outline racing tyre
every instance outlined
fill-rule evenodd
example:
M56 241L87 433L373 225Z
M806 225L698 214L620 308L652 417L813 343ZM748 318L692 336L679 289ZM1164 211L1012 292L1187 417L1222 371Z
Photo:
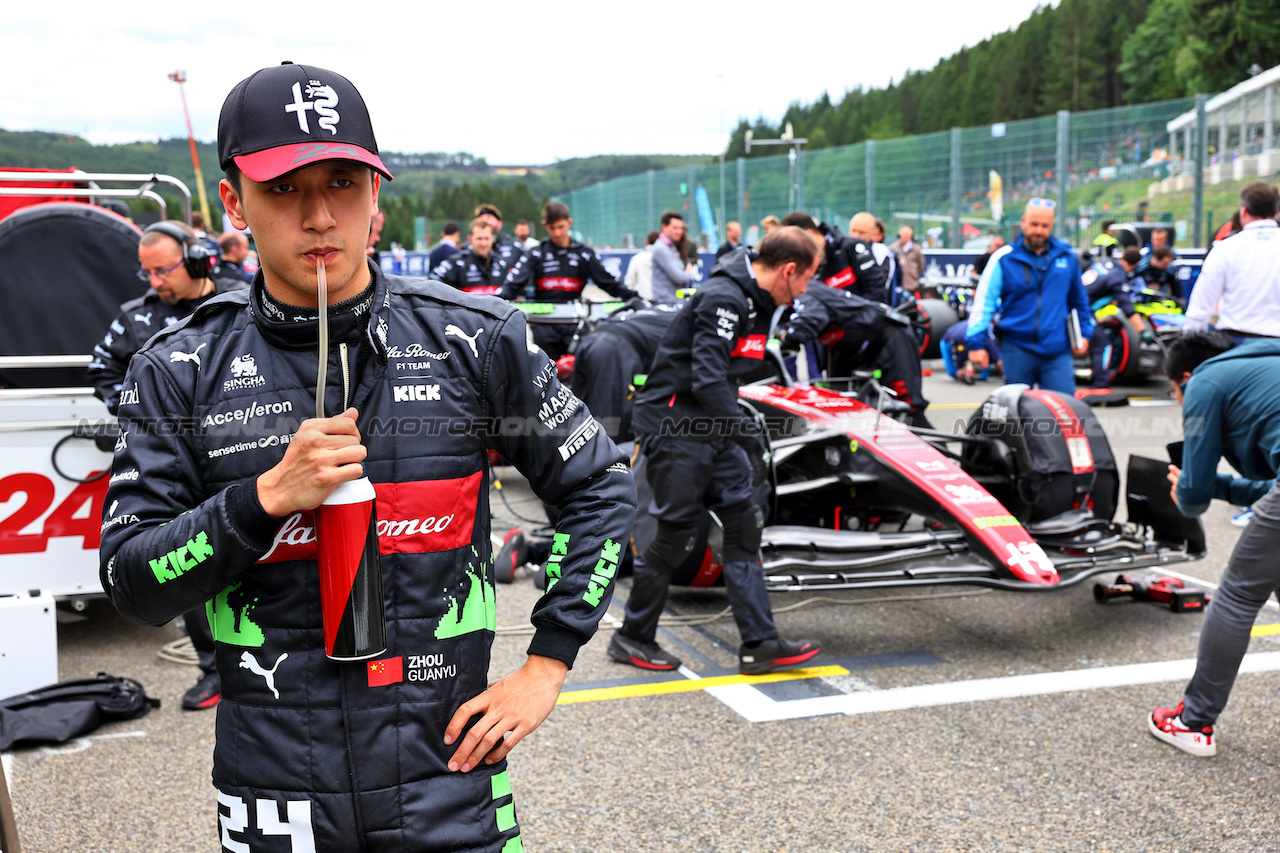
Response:
M1110 353L1108 361L1111 384L1126 385L1142 384L1145 378L1140 362L1141 342L1140 335L1125 317L1109 317L1102 321L1103 328L1110 341Z
M944 300L938 299L923 299L917 301L914 322L915 333L920 345L920 357L928 359L939 358L941 340L947 329L959 320L956 309Z

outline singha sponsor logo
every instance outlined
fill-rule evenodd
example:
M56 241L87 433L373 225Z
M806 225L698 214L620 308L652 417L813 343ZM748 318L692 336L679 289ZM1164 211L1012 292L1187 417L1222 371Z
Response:
M243 354L233 359L230 366L232 377L223 383L224 392L262 387L266 386L266 378L260 374L252 354Z

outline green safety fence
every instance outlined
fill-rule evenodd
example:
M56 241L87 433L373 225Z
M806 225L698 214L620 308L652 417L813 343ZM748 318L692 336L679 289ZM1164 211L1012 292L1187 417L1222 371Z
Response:
M748 230L769 214L780 217L797 208L845 229L852 214L867 210L885 219L891 238L900 226L909 225L934 246L958 248L993 233L1011 234L1028 198L1038 196L1056 199L1065 212L1059 215L1058 233L1076 241L1091 242L1102 219L1172 221L1175 214L1145 203L1148 186L1169 175L1173 150L1165 124L1195 106L1192 98L1112 109L1054 116L813 150L798 150L797 154L710 161L703 165L642 173L592 185L557 197L571 208L578 238L597 247L619 248L640 245L668 208L683 213L693 239L706 246L694 192L705 189L722 238L722 222L736 219ZM1002 191L994 206L991 189L997 179Z

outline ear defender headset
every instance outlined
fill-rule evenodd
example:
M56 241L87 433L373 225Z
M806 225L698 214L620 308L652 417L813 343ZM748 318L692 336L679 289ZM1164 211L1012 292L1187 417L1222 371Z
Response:
M220 258L199 241L174 225L161 221L148 226L143 233L159 232L177 241L183 247L183 267L192 279L211 278L211 272L218 264Z

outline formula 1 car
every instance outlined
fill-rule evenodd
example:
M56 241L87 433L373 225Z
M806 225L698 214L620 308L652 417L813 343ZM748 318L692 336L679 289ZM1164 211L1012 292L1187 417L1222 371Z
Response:
M1154 376L1164 378L1163 368L1168 344L1181 333L1185 320L1182 304L1161 292L1149 288L1135 287L1130 294L1135 310L1155 333L1156 342L1144 344L1135 328L1114 305L1108 303L1095 307L1095 317L1109 340L1103 357L1109 371L1109 383L1124 385L1142 384ZM1087 354L1076 359L1075 368L1077 379L1092 380L1091 356Z
M1001 387L984 403L961 435L911 427L897 420L874 380L863 376L849 392L785 382L742 386L739 399L768 431L770 449L767 479L756 486L766 517L762 548L766 586L773 591L967 584L1039 593L1072 586L1096 574L1162 566L1202 558L1206 548L1199 520L1183 518L1169 499L1165 463L1132 456L1127 479L1128 523L1113 521L1121 483L1107 439L1090 408L1071 397L1018 385ZM709 512L702 519L699 542L671 581L678 585L704 587L720 583L718 520ZM633 540L639 554L656 531L656 520L645 512L650 496L642 454L635 463L640 509Z

